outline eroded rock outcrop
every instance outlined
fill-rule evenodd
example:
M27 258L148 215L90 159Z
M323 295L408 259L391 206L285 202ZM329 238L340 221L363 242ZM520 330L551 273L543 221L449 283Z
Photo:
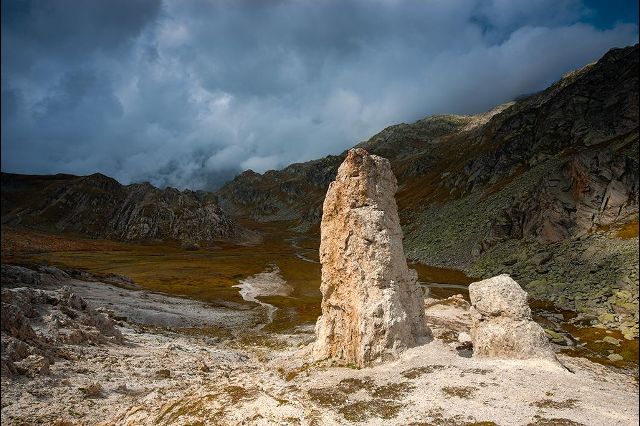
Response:
M50 364L57 357L67 357L64 344L98 344L110 342L120 344L124 342L123 336L109 316L90 307L86 301L71 291L69 287L64 287L54 290L46 290L23 287L2 290L1 319L1 364L2 376L12 376L16 374L36 375L48 374ZM14 276L25 276L28 271L35 272L25 268L13 267ZM9 273L9 267L3 269L3 276Z
M324 202L321 229L320 259L322 264L322 315L317 321L314 354L316 359L333 358L346 363L364 366L395 357L398 353L423 341L428 336L423 307L424 294L417 282L416 272L408 268L402 245L402 235L394 195L397 189L397 184L388 160L368 153L362 149L353 149L340 167L335 181L331 183Z
M540 358L557 361L555 355L543 330L531 317L531 311L527 303L527 293L507 274L497 276L470 284L469 289L472 319L471 335L474 349L474 356L519 359Z

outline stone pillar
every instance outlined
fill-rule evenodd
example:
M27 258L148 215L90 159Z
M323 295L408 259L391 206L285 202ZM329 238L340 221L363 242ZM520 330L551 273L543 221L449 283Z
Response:
M417 272L408 268L403 250L403 237L394 196L397 189L397 183L388 160L368 153L363 149L351 149L340 167L335 181L330 184L324 203L321 230L320 259L322 266L322 313L316 324L316 341L313 349L316 360L330 358L361 367L396 357L401 351L424 342L429 333L424 316L424 294L417 281Z

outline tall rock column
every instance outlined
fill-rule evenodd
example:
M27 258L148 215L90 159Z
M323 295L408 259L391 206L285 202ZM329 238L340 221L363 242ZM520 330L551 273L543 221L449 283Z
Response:
M417 282L417 272L408 268L402 245L403 237L394 196L397 189L397 183L388 160L368 153L363 149L351 149L340 167L335 181L330 184L324 203L321 230L320 259L322 266L322 314L316 323L316 340L313 349L315 359L333 358L347 364L366 366L376 362L394 358L402 351L423 342L429 333L424 316L424 294Z

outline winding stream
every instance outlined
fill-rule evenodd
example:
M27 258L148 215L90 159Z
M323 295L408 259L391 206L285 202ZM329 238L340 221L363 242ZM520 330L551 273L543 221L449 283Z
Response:
M293 289L283 278L280 270L277 265L272 265L264 271L240 281L240 284L233 286L239 288L239 292L242 298L246 301L256 303L265 308L267 316L267 321L260 324L255 328L259 330L273 322L275 314L278 308L271 304L259 300L258 297L263 296L289 296Z
M304 252L312 253L317 254L318 250L316 249L306 249L302 247L298 244L301 238L292 237L286 240L290 245L290 247L294 249L294 253L296 257L306 262L320 264L320 262L316 260L310 258L305 255Z

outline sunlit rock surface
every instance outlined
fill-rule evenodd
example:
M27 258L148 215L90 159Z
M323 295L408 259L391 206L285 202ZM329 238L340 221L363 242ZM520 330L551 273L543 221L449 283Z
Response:
M470 284L469 291L471 302L472 325L471 333L474 349L474 356L518 359L541 358L556 361L556 357L542 328L531 317L531 311L527 303L527 293L507 274L497 276Z
M322 264L322 315L317 322L314 355L317 359L333 358L348 364L366 366L374 362L394 358L405 349L419 344L429 334L424 320L423 293L417 282L416 272L408 268L402 245L402 235L394 195L397 189L397 184L388 160L368 153L362 149L353 149L340 167L335 181L331 183L324 202L321 229L320 259Z

